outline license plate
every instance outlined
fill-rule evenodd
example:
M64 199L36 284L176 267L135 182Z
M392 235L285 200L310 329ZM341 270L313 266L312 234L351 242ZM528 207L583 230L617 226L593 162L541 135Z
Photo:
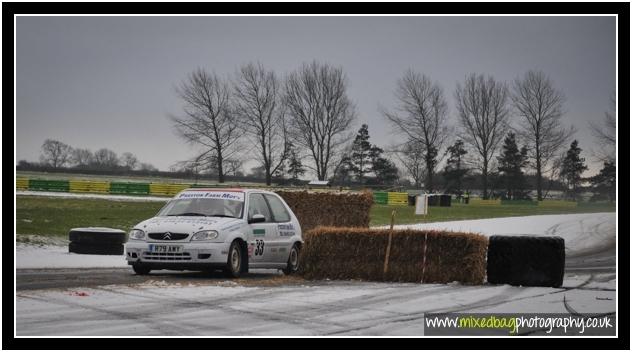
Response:
M150 244L149 247L149 251L151 252L164 253L181 253L182 251L182 246L174 245L156 245Z

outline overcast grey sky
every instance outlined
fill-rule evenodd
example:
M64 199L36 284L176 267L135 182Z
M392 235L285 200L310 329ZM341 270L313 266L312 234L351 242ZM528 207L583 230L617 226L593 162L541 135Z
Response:
M350 82L349 96L357 105L359 118L355 130L363 123L368 123L372 142L385 147L399 139L378 112L378 106L394 108L393 92L397 80L408 67L428 75L443 86L448 98L451 124L456 124L453 94L457 81L462 81L467 73L485 73L508 82L530 69L540 69L549 75L566 96L564 122L578 129L576 136L589 159L589 150L597 148L588 129L589 121L601 121L615 87L615 17L18 17L16 23L16 159L38 160L41 145L46 138L58 139L74 147L109 148L120 154L127 151L165 171L176 161L190 158L195 151L176 136L166 115L181 112L181 105L172 88L196 67L202 67L224 76L234 73L238 65L257 60L282 75L314 59L342 67ZM599 166L592 163L589 175Z

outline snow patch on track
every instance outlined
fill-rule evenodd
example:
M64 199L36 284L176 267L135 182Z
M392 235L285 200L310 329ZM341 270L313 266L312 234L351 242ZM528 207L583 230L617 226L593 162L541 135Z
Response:
M21 269L46 268L82 268L111 267L128 267L127 263L123 255L91 255L71 253L68 252L68 246L48 245L36 245L24 243L16 243L16 268Z

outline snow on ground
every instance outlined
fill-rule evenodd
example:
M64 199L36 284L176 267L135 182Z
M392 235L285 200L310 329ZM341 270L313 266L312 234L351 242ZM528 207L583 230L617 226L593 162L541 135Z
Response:
M610 313L616 311L616 277L614 273L571 273L565 276L564 288L518 287L506 285L484 285L393 283L330 280L269 286L241 286L232 281L211 282L195 285L154 281L129 285L104 285L99 287L43 290L25 290L16 292L16 332L18 336L49 335L76 336L218 335L222 336L251 335L285 336L292 335L387 335L422 336L425 313L451 312L520 313L565 313L573 311L579 314ZM443 229L479 232L485 234L515 234L558 235L566 238L568 251L580 252L615 237L615 215L611 213L537 216L460 221L399 226L406 227ZM117 256L97 256L69 254L64 247L17 245L17 267L70 267L125 266L124 258Z
M30 196L53 197L70 198L93 199L102 199L120 201L140 201L144 202L146 201L165 202L171 199L171 197L141 196L143 195L135 196L121 195L99 194L86 194L78 193L56 192L25 191L15 191L16 196Z
M402 225L395 226L395 228L432 229L453 231L474 232L489 236L497 234L511 235L559 236L565 239L566 254L570 256L590 250L611 245L615 238L615 229L616 213L571 214L561 215L541 215L531 216L457 221Z
M46 268L79 268L84 267L88 268L103 267L126 267L128 266L123 255L91 255L71 253L68 252L68 246L44 245L35 245L24 243L16 243L16 268L21 269Z
M517 287L506 285L486 285L478 286L401 283L400 284L352 281L324 281L301 284L268 287L257 286L251 287L224 284L200 285L150 283L137 285L115 285L57 290L18 291L16 299L16 330L18 336L37 335L89 336L104 335L116 336L127 335L139 336L156 335L217 335L221 336L252 335L286 336L291 335L390 335L419 336L424 334L423 320L426 313L450 312L521 313L566 313L565 300L578 314L606 313L615 311L615 292L596 290L569 290L565 288Z
M520 234L553 235L564 237L568 256L603 245L615 239L615 213L596 213L594 214L545 215L521 217L500 218L432 223L395 226L399 228L434 229L443 229L457 231L479 232L485 235L502 234ZM16 244L16 268L67 268L90 267L127 267L123 256L87 255L69 253L67 246L36 246L20 243Z

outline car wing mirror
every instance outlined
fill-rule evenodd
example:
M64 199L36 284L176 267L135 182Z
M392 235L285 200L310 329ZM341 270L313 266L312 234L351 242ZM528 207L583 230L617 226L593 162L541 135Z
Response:
M249 224L256 223L261 223L266 221L266 219L264 215L260 214L256 214L252 216L248 221Z

